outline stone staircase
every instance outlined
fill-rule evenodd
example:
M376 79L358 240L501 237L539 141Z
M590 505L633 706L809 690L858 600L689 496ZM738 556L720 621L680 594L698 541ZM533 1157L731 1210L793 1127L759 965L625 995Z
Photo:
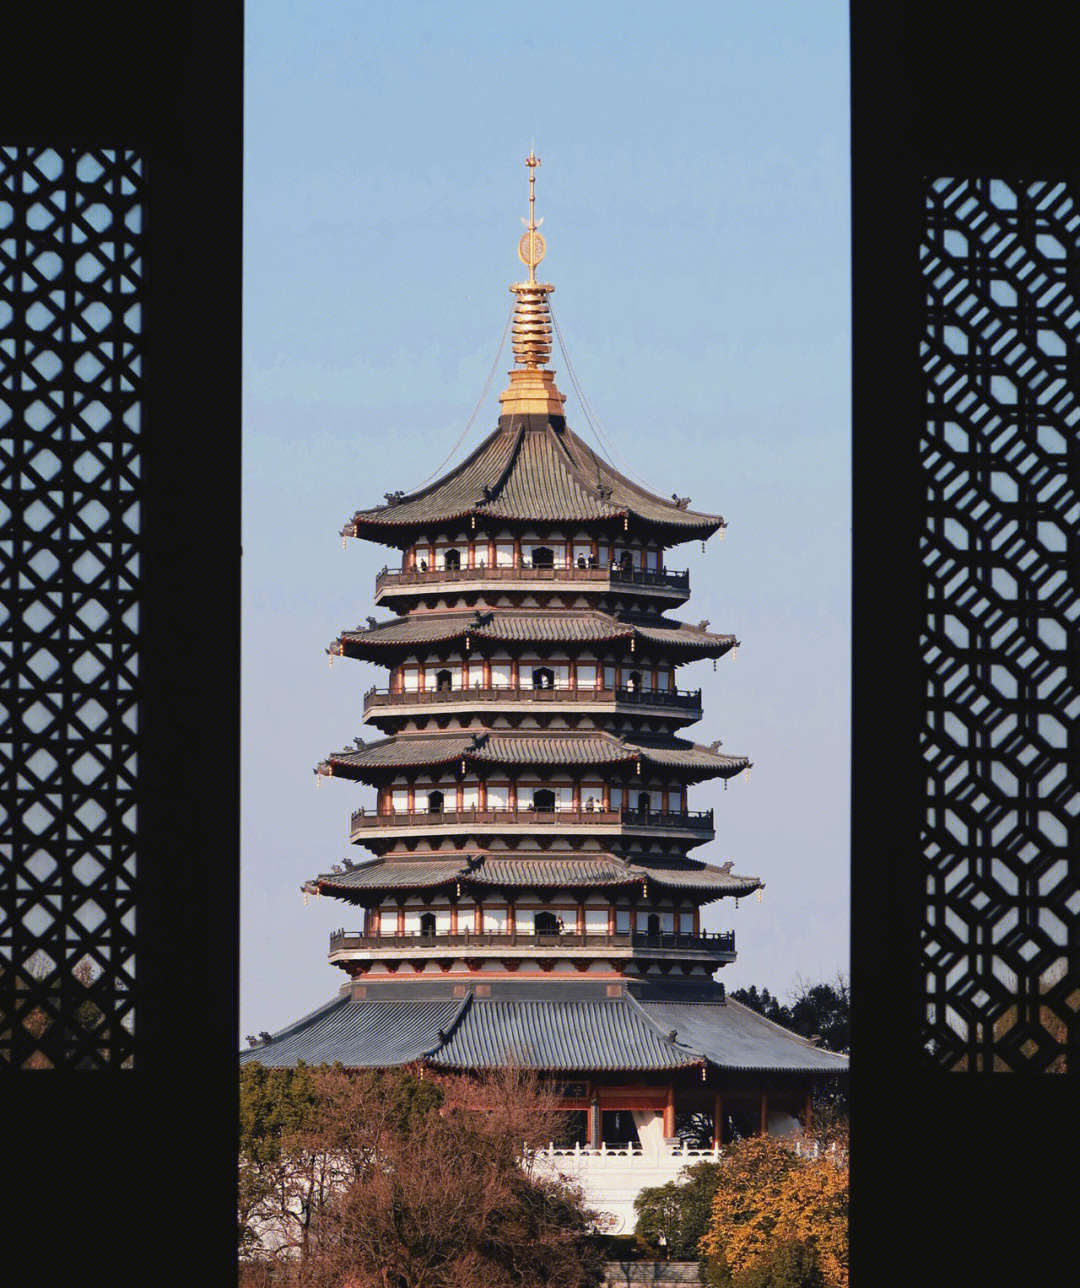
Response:
M605 1288L653 1288L660 1285L681 1286L685 1288L701 1288L698 1262L678 1261L614 1261L605 1263Z

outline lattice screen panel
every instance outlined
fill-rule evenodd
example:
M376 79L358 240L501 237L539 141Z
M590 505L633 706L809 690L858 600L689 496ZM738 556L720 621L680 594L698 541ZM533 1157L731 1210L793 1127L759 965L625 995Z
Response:
M129 1068L134 1058L138 625L143 174L140 159L130 152L0 148L0 470L3 476L0 542L2 710L4 920L0 926L0 963L10 1001L0 1023L0 1057L11 1068Z
M928 797L925 832L926 924L923 947L926 988L926 1050L935 1064L950 1070L1065 1070L1066 1046L1074 1052L1080 993L1074 982L1080 956L1080 443L1080 193L1054 182L940 179L928 184L921 260L927 294L922 354L927 417L920 450L930 501L922 545L928 599L922 649L928 696L923 741Z

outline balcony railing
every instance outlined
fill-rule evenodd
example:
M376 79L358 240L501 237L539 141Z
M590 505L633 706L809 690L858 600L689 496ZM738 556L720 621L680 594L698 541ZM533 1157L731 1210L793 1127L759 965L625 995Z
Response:
M417 949L471 948L503 948L508 947L553 949L574 948L597 949L616 948L630 951L662 949L704 952L711 954L731 954L735 952L735 931L705 932L697 934L672 933L622 932L593 932L531 933L524 930L505 931L411 932L400 934L367 934L342 930L331 933L330 952L357 949L391 949L407 953Z
M632 808L539 810L521 806L451 809L380 813L362 808L351 815L351 833L388 829L416 830L428 827L451 827L464 829L476 826L520 825L555 829L588 825L603 829L618 828L672 830L711 834L713 830L713 810L676 812L644 811Z
M595 704L609 705L630 704L635 706L661 708L671 711L700 713L702 708L701 690L656 690L646 687L632 688L628 687L608 688L594 687L570 688L565 687L537 688L530 685L396 691L373 687L364 695L364 712L385 708L439 705L497 705L505 703Z
M604 567L546 567L479 565L472 567L395 570L385 569L376 576L376 594L386 589L423 588L427 586L454 583L543 581L593 584L599 586L610 584L622 587L647 588L689 593L689 571L625 569L615 565Z

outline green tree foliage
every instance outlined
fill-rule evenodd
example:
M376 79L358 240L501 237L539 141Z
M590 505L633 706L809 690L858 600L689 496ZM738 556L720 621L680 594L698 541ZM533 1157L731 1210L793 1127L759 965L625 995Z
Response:
M718 1182L719 1165L705 1161L683 1168L679 1178L662 1186L644 1188L635 1200L637 1219L635 1233L653 1255L693 1260L698 1257L698 1244L708 1227Z
M823 1049L846 1052L850 1045L850 988L846 977L839 971L832 981L811 984L799 977L792 991L790 1004L783 1004L765 988L759 992L756 986L732 991L731 997L773 1021L806 1038L818 1038Z

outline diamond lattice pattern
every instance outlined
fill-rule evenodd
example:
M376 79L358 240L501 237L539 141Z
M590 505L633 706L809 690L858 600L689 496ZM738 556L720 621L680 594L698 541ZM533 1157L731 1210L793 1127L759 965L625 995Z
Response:
M0 1055L9 1068L130 1068L134 1055L134 1004L138 601L143 177L140 159L133 152L0 148L0 469L2 473L0 572L3 588L0 659L3 670L3 815L0 824L5 894L0 932L0 968L7 977Z
M1068 1035L1080 1009L1080 992L1074 985L1080 924L1080 784L1077 729L1080 712L1080 455L1078 390L1080 327L1080 217L1076 194L1065 183L942 179L929 183L921 260L927 294L922 354L927 410L920 452L930 499L922 546L928 603L921 649L928 695L922 744L929 785L925 832L926 918L923 947L926 988L926 1050L936 1065L953 1070L1064 1070Z

